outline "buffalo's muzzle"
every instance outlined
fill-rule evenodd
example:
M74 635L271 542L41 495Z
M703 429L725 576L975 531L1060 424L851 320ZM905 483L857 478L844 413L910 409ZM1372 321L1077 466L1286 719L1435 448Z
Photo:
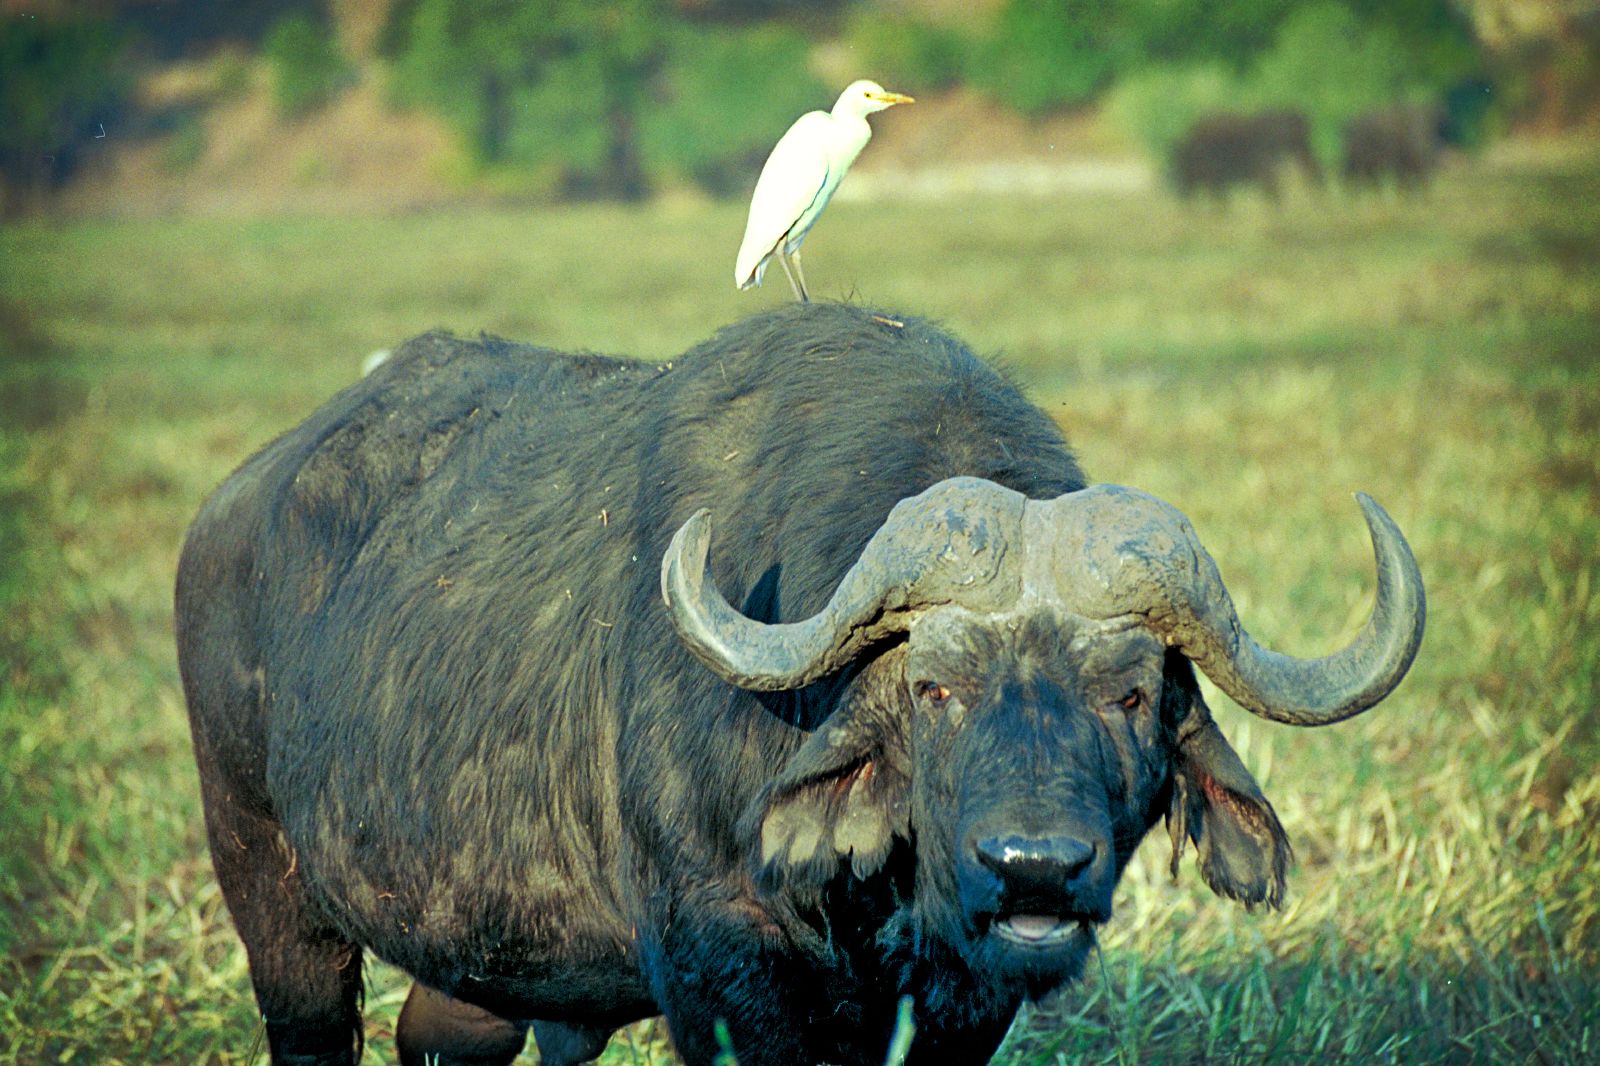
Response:
M1109 919L1114 872L1107 845L1066 832L1046 835L999 834L982 836L971 844L975 862L967 865L963 894L970 913L988 914L994 934L1021 945L1044 946L1060 943L1080 933L1086 925Z

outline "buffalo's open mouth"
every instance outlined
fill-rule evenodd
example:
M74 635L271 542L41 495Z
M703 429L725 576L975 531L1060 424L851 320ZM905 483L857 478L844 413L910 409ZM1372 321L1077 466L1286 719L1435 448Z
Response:
M1058 946L1078 938L1092 936L1090 920L1070 916L1014 913L997 917L992 924L992 929L997 936L1016 944L1040 948Z

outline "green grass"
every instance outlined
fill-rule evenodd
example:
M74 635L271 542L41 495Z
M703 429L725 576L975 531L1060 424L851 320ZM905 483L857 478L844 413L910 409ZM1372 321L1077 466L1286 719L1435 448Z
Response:
M1187 511L1224 571L1249 627L1273 647L1315 655L1350 637L1371 603L1370 556L1351 491L1371 491L1408 531L1429 585L1429 635L1410 678L1373 714L1327 730L1299 731L1254 720L1217 697L1219 719L1276 804L1299 853L1284 911L1251 913L1211 897L1187 863L1175 885L1165 876L1166 844L1153 839L1134 861L1085 981L1032 1011L1003 1056L1014 1063L1197 1061L1571 1062L1600 1056L1600 682L1600 148L1510 149L1450 171L1426 197L1298 198L1276 210L1247 197L1226 209L1184 209L1164 196L835 205L806 246L814 292L939 317L981 351L997 353L1067 429L1093 477L1146 487ZM244 961L210 872L172 647L170 593L178 540L204 495L248 454L355 377L362 356L430 326L483 329L545 344L666 358L739 315L787 298L782 278L742 295L729 284L739 206L468 211L398 218L26 223L0 232L0 1062L246 1062L263 1059ZM404 980L381 965L369 969L369 1058L388 1061ZM669 1062L662 1026L645 1024L614 1040L608 1062Z

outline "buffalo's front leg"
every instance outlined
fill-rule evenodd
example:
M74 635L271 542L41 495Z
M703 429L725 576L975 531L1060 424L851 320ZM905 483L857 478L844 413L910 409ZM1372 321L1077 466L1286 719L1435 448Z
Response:
M724 898L692 906L681 900L658 916L659 937L639 946L652 989L670 1027L675 1048L689 1066L712 1063L721 1049L716 1032L723 1025L740 1066L790 1066L797 1063L881 1063L889 1032L875 1024L862 1025L864 996L844 965L832 962L822 937L804 927L786 930L757 904Z
M717 1037L718 1023L725 1025L740 1066L758 1066L809 1062L802 1036L810 1014L800 1003L798 990L783 990L777 977L785 962L781 952L749 951L747 942L733 947L728 938L708 930L700 934L681 928L669 931L662 946L662 978L655 991L669 1025L676 1050L689 1066L713 1063L721 1049Z

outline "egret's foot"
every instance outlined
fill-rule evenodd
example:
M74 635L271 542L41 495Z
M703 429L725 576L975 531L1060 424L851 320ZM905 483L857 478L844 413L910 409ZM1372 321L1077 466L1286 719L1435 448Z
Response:
M794 292L798 302L809 303L809 297L803 282L803 278L797 279L796 273L797 263L791 265L791 257L780 249L775 255L782 266Z
M801 265L800 250L798 246L792 254L793 268L798 282L797 289L800 302L809 303L809 296Z

